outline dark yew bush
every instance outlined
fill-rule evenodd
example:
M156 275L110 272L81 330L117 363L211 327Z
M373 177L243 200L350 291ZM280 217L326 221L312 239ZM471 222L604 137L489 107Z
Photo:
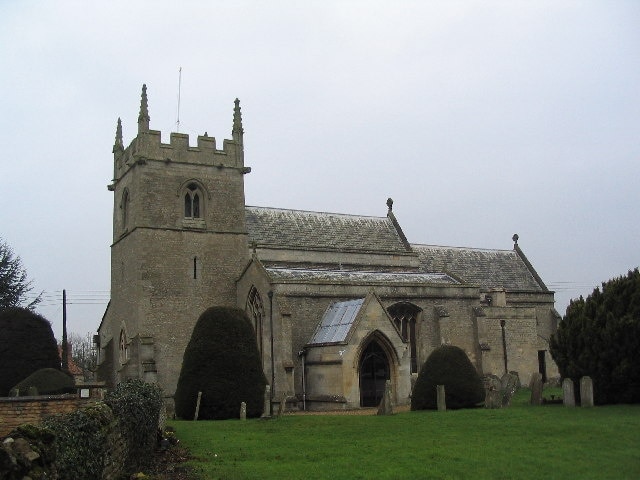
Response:
M0 363L0 396L7 396L14 386L37 370L44 368L53 368L59 370L61 365L57 344L50 323L41 316L25 308L2 308L0 312Z
M434 350L423 365L418 376L412 393L411 410L437 409L437 385L445 385L446 403L447 409L471 408L479 405L484 401L485 393L481 378L463 350L459 347L448 345L442 345Z
M71 375L60 370L49 368L44 368L36 371L13 387L12 390L18 390L20 396L29 395L32 388L34 388L37 395L52 395L70 393L76 393L75 381Z
M182 367L175 394L175 411L177 416L184 419L194 419L198 392L202 392L198 419L221 419L238 418L242 401L247 403L247 417L256 417L262 414L266 381L253 327L243 311L235 308L221 307L212 307L205 311L199 318L185 351Z

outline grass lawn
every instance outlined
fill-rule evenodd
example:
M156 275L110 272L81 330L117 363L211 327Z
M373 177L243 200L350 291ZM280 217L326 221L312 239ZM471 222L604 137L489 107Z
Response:
M528 406L528 390L522 390L516 397L511 408L496 410L478 409L441 412L431 411L398 413L392 416L285 416L274 420L182 421L170 422L184 446L190 450L195 459L191 462L204 479L453 479L545 479L640 479L640 404L570 409L560 405Z

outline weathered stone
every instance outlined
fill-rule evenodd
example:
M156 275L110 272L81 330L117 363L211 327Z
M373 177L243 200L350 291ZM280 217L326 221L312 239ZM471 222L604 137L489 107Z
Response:
M542 405L543 401L543 395L542 397L543 387L542 376L538 371L532 374L530 383L531 395L530 401L531 405Z
M446 399L445 386L443 385L437 385L437 407L438 411L445 411L446 409Z
M501 381L497 376L493 375L487 375L483 378L483 382L485 387L485 408L494 409L501 408L502 406Z
M240 413L240 420L246 420L246 416L247 410L246 402L241 402Z
M518 376L511 373L505 373L501 380L501 400L502 406L509 406L512 398L518 388L519 380Z
M271 387L268 383L265 387L264 400L263 412L261 416L261 418L270 418L271 416Z
M284 415L286 408L286 401L287 397L285 396L283 396L279 404L278 413L278 415L279 417Z
M389 415L393 414L392 394L391 389L391 381L386 379L384 393L378 408L377 415Z
M568 407L575 407L575 400L574 385L572 379L568 378L565 378L562 383L563 397L563 404Z
M588 376L583 376L580 381L580 385L581 407L594 407L593 388L593 384L592 379Z

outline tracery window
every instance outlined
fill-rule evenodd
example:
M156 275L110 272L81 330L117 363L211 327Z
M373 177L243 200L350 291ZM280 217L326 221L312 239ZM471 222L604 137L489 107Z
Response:
M184 218L201 218L201 194L198 187L196 183L191 183L187 186L187 190L184 196Z
M252 286L247 298L246 310L249 317L253 324L256 336L259 351L262 352L262 325L264 317L264 310L261 298L255 286Z
M128 361L129 357L129 344L126 333L123 328L120 333L119 344L119 354L120 364L124 364Z
M417 360L416 335L416 320L421 309L415 305L407 302L400 302L389 307L388 311L400 333L404 341L409 343L410 349L411 369L411 373L417 373L418 369Z

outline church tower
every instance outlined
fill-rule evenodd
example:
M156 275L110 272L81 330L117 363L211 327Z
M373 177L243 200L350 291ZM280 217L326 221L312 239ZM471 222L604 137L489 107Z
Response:
M217 148L215 137L198 136L196 146L190 146L188 134L170 133L170 143L162 143L160 131L151 130L146 85L143 84L137 134L128 147L124 149L121 122L118 118L114 148L114 178L108 189L114 193L113 240L111 248L111 299L99 328L100 354L99 376L110 384L129 378L138 378L159 383L167 397L173 395L181 367L183 354L198 316L207 308L214 305L236 306L235 283L249 260L245 220L244 175L251 170L244 166L243 131L239 99L234 102L232 140L223 139L222 149Z

